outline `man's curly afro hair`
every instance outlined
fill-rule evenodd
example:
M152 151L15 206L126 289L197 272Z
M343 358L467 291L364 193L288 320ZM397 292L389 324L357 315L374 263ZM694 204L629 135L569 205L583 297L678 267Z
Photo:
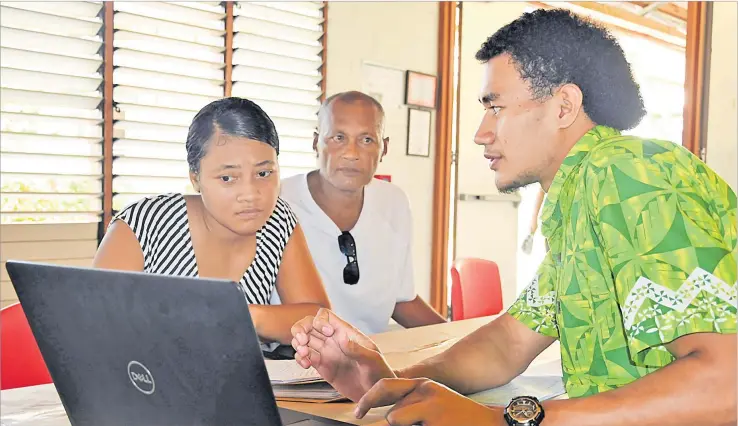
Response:
M593 122L620 130L627 130L636 127L646 113L638 85L633 78L630 66L615 38L604 28L567 10L561 9L544 10L540 9L526 14L502 28L486 40L476 55L476 59L484 63L497 56L505 53L509 54L522 79L528 83L534 99L543 99L551 95L556 88L569 83L577 85L583 93L583 110Z

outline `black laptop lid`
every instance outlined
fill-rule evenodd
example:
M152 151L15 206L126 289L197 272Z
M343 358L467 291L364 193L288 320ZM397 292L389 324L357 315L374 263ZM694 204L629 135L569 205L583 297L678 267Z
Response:
M142 425L248 425L269 426L281 424L259 345L244 296L235 284L230 282L139 273L77 268L24 262L7 261L7 269L27 318L71 422L73 426Z

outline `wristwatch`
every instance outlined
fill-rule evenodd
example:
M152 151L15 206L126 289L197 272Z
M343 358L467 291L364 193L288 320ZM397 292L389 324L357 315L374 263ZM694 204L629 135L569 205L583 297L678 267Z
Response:
M508 425L513 426L539 426L544 418L544 410L537 398L530 396L519 396L512 399L504 411L504 417Z

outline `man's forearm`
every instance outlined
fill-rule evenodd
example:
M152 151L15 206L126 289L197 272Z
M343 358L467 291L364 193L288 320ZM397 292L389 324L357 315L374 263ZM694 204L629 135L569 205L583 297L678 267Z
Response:
M397 371L398 377L407 378L427 378L443 384L462 394L472 393L506 384L523 371L536 356L554 340L538 336L509 315L504 314L461 340L444 352L410 367ZM532 332L536 341L516 343L521 334L530 337Z
M414 300L410 301L397 303L393 312L392 318L401 325L406 328L411 328L442 323L447 321L423 300L418 295Z
M472 393L506 384L515 377L515 373L508 368L503 357L499 357L481 348L472 341L463 339L444 352L405 369L398 370L396 374L401 378L426 378L445 385L462 394Z
M618 426L627 425L650 426L719 426L736 424L736 372L734 359L731 367L717 369L714 361L697 355L683 358L624 387L593 396L576 399L548 401L544 403L545 418L541 426Z

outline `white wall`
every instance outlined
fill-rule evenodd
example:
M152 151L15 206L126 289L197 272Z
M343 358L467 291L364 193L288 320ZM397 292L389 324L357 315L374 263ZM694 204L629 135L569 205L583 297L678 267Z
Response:
M437 75L438 3L431 2L331 2L328 9L327 48L327 95L348 90L362 90L367 62L397 69L398 77L404 69ZM392 182L403 188L409 199L414 217L414 259L416 288L419 295L429 301L430 289L431 234L435 137L435 111L433 117L430 153L429 158L406 156L407 110L402 104L404 93L393 92L382 101L387 113L386 134L390 139L389 151L378 170L377 174L391 174Z
M738 116L736 94L738 90L736 82L737 70L737 56L738 47L736 31L738 23L738 2L714 2L712 35L707 134L707 163L731 185L734 190L738 190L738 175L737 168L738 146L738 133L736 118Z
M97 248L97 223L85 223L73 224L4 224L0 226L0 308L17 302L17 296L9 277L5 265L6 260L21 260L82 267L90 267Z

